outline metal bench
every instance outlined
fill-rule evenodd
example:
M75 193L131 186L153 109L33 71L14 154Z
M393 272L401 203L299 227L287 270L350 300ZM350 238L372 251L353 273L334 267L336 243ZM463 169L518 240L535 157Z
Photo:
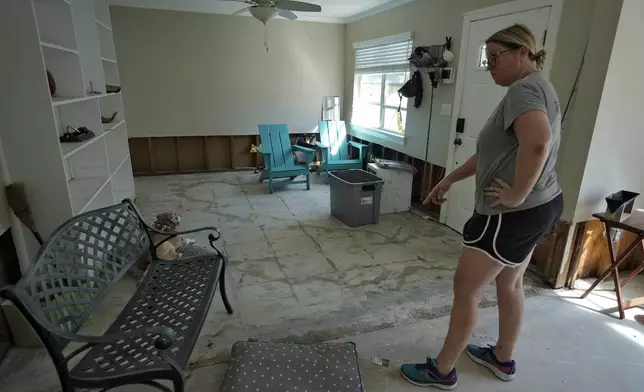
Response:
M106 390L128 384L144 384L166 391L172 390L158 381L167 379L172 383L174 391L184 391L187 364L204 322L218 283L222 299L229 315L233 312L225 292L224 278L226 259L213 244L219 237L219 231L214 226L176 233L163 233L147 225L131 201L125 200L121 204L85 213L69 220L55 231L41 249L36 260L17 285L0 289L0 296L11 300L22 313L43 342L55 366L64 392L85 388ZM126 306L103 336L83 336L79 331L98 305L115 284L149 248L153 260L145 277ZM209 241L215 252L174 261L163 261L156 258L156 248L151 242L150 232L168 235L166 240L178 235L192 233L210 229ZM81 345L66 356L62 351L71 341Z

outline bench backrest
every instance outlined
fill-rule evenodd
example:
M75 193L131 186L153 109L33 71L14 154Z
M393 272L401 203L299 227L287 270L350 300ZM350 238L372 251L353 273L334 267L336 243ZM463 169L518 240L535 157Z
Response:
M120 204L82 214L71 219L59 227L42 247L36 259L25 274L12 290L14 295L30 313L39 313L53 328L66 332L76 333L110 289L146 251L150 244L150 237L137 211L131 202L125 201Z

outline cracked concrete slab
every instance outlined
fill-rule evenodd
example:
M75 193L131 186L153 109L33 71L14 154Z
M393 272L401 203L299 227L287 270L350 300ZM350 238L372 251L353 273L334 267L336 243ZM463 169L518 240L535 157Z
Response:
M215 297L191 359L195 366L225 362L234 341L252 338L279 341L312 342L340 338L350 335L410 324L447 315L451 304L451 278L458 259L460 236L447 228L409 213L382 215L378 224L351 229L329 214L329 189L322 177L314 176L311 191L306 191L294 186L268 195L267 185L257 183L257 175L249 172L226 173L136 178L137 204L147 219L153 219L156 213L171 210L183 215L181 227L186 229L202 226L216 226L222 231L222 238L217 244L229 257L226 280L227 290L236 313L232 316L227 315L219 297ZM118 292L107 296L96 315L92 319L93 325L107 327L135 289L135 283L125 276ZM482 305L495 305L495 290L491 285L483 292ZM207 247L207 234L194 234L198 246ZM527 289L530 294L539 293L540 285L528 281Z

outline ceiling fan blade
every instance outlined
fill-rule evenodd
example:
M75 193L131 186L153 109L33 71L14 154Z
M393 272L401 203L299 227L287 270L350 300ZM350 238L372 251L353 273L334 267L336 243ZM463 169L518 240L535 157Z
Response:
M246 12L251 8L253 7L246 7L242 9L230 15L239 15Z
M287 0L280 0L276 5L277 9L285 10L305 12L321 12L321 6L314 4L297 1Z
M292 11L282 9L282 10L279 11L279 15L285 18L290 20L294 20L298 18Z

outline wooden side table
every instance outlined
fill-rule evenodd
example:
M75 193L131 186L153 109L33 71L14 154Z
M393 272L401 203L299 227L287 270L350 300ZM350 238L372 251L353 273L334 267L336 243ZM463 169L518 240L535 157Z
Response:
M619 267L623 264L639 243L644 243L644 211L637 211L621 222L613 220L604 213L594 214L593 216L604 223L606 236L611 262L611 267L606 270L580 298L585 299L592 291L612 273L615 285L620 319L625 319L625 309L636 307L644 304L644 297L640 297L627 300L623 299L622 288L632 281L636 276L644 270L644 259L641 263L626 279L620 282ZM616 255L613 242L611 239L611 229L621 229L636 234L637 238L620 255Z

